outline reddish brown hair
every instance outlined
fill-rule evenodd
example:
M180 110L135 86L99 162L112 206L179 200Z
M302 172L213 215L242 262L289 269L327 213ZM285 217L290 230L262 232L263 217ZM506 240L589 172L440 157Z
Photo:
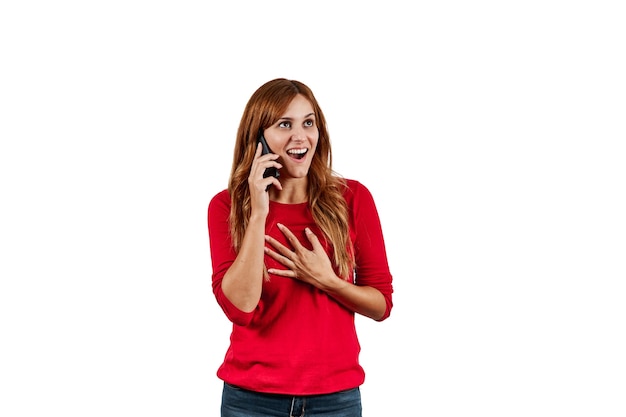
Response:
M304 96L311 104L314 110L316 123L319 130L319 139L308 175L308 202L314 219L333 249L333 260L341 277L351 279L354 266L353 250L349 236L349 227L348 212L343 194L345 183L343 179L336 175L332 169L332 151L324 115L313 93L308 86L298 81L280 78L269 81L257 89L250 98L244 110L237 133L233 161L228 188L231 198L230 227L232 240L235 250L239 250L251 211L249 187L247 181L256 149L257 136L260 129L266 129L278 121L296 95Z

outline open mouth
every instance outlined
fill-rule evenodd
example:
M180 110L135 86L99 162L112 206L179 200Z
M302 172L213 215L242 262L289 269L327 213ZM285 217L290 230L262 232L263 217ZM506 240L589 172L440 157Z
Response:
M308 151L308 149L306 148L295 148L287 151L287 154L291 157L295 159L299 160L304 158Z

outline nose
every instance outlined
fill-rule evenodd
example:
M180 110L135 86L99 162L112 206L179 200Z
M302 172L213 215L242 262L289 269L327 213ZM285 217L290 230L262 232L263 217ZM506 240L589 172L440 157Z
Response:
M299 126L301 127L298 127L294 128L292 135L292 140L297 141L304 141L306 138L306 133L303 127Z

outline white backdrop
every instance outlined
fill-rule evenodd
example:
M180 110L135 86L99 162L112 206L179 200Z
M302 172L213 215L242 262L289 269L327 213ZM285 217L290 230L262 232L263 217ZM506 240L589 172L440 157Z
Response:
M101 2L57 1L7 1L0 4L0 211L0 346L0 416L218 416L222 383L214 376L228 344L229 325L211 294L206 209L211 196L226 187L236 130L244 105L257 86L276 77L296 78L312 87L328 119L337 172L368 185L378 203L396 290L393 315L382 324L358 318L366 380L362 388L365 416L622 416L626 414L625 264L626 244L625 121L626 107L625 16L616 1L434 2L247 2L155 1L130 0Z

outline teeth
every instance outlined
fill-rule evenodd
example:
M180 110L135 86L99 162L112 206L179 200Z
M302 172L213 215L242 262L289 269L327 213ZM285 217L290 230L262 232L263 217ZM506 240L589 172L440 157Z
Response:
M286 151L290 154L303 154L307 152L307 149L305 148L303 149L293 149Z

